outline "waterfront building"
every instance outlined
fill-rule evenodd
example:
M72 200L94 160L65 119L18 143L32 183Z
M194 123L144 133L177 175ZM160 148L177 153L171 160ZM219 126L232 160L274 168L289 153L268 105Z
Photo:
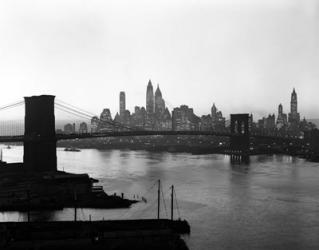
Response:
M88 127L87 123L83 122L81 124L80 122L79 129L79 133L88 133Z
M129 110L125 110L123 117L124 118L120 118L122 119L122 123L126 128L123 129L127 130L127 128L131 127L131 115Z
M218 131L224 131L225 129L225 124L226 120L223 116L221 111L218 111L218 110L215 105L215 103L214 103L211 109L212 128L213 130Z
M276 123L275 114L270 115L270 113L267 118L265 120L265 129L269 131L271 131L275 130L276 126Z
M259 132L263 132L263 131L265 128L265 122L266 124L265 119L267 118L264 117L260 119L257 121L257 127L259 131Z
M69 124L64 125L64 133L67 134L74 134L75 132L75 123L71 124L72 123L67 123Z
M114 118L113 122L116 124L122 124L123 120L120 116L118 112L117 112ZM119 128L119 127L117 127L115 128L113 129L117 131L124 130Z
M63 134L64 133L62 129L60 128L58 129L56 129L56 134Z
M146 118L146 111L144 107L135 106L135 108L134 112L131 117L131 122L132 126L136 128L143 129L145 128Z
M100 122L98 117L96 116L95 116L91 118L91 133L95 133L99 131L98 130L99 122Z
M248 120L249 132L255 131L256 127L256 123L254 123L253 116L252 112L249 116Z
M211 115L203 115L201 118L200 126L200 130L203 131L211 131L212 129L212 120Z
M308 122L305 118L305 116L301 122L300 120L300 130L304 132L309 131L316 129L316 125L311 122Z
M190 108L186 105L182 105L178 108L174 108L173 112L172 113L172 129L175 131L188 130L192 131L199 130L200 124L200 118L195 115L192 108Z
M278 109L278 113L276 125L277 129L285 129L287 127L288 123L287 118L287 114L283 113L283 108L282 104L279 104Z
M263 117L262 119L258 120L258 127L257 125L259 132L261 132L267 135L271 135L275 134L276 128L276 119L274 114L269 114L268 117Z
M163 130L167 131L168 130L172 130L172 118L170 113L168 109L166 107L162 114L155 116L155 120L154 129L159 131Z
M169 110L167 109L169 108L165 108L165 110L162 117L161 122L161 130L172 130L172 117Z
M112 122L113 122L110 110L108 108L104 108L100 116L100 123L99 121L98 131L101 132L113 131L115 129Z

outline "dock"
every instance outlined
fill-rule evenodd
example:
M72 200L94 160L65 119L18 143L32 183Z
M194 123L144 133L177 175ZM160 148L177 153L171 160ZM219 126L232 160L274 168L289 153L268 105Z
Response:
M186 234L190 234L190 226L187 221L183 220L153 219L144 219L142 220L119 220L97 221L63 221L41 222L6 222L0 223L0 248L5 250L36 249L41 249L45 250L50 249L96 249L176 249L184 250L188 249L185 243L180 236Z

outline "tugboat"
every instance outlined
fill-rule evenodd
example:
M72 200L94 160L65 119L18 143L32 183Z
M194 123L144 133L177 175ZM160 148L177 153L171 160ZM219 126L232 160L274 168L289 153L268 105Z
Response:
M69 147L71 148L65 148L64 151L71 152L80 152L81 150L77 148L73 147Z

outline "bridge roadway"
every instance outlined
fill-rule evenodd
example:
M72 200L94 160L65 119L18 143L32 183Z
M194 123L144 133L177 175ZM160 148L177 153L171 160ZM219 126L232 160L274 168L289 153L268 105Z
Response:
M200 136L209 136L232 137L239 137L244 135L236 134L232 134L228 132L204 131L171 131L173 130L165 131L150 131L144 130L134 131L112 131L108 132L88 133L61 134L56 134L56 139L59 140L83 139L88 138L118 137L133 136L145 136L168 135L179 135ZM248 135L253 138L262 139L268 139L276 141L300 142L304 140L299 138L293 137L271 136L252 134ZM15 142L24 142L24 141L32 138L22 135L17 135L13 136L0 136L0 143ZM41 137L41 141L45 138ZM34 137L31 139L36 140Z

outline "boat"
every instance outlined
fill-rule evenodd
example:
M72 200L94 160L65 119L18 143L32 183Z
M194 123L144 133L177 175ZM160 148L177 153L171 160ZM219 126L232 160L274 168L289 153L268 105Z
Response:
M65 148L64 151L73 152L80 152L81 150L77 148L73 147L69 147L71 148Z

